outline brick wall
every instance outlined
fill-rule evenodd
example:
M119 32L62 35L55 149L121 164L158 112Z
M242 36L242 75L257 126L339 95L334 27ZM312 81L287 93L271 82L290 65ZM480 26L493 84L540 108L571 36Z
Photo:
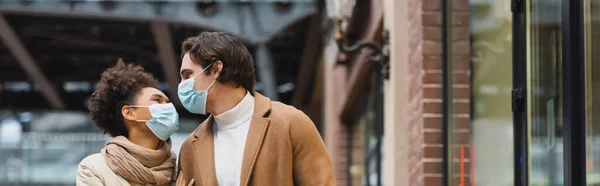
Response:
M346 155L347 149L345 141L347 138L347 129L341 122L341 108L345 99L347 86L346 88L347 81L346 77L349 69L344 65L330 65L331 63L336 64L338 54L337 47L333 41L331 41L326 45L324 55L324 76L325 84L324 88L325 92L324 105L324 117L325 141L332 160L335 176L337 181L337 185L347 185L347 160Z
M352 161L349 170L351 174L352 186L359 186L363 185L365 159L365 153L366 149L365 144L365 117L363 116L359 121L359 122L352 126L352 141L353 139L352 146Z
M453 154L453 167L454 185L471 186L471 147L472 147L470 123L470 96L471 76L470 61L471 57L470 48L470 34L469 29L470 21L469 0L454 0L452 6L452 50L453 90L452 94L453 102L453 111L452 109L453 120L452 141L451 139Z
M355 124L349 125L340 125L339 144L339 150L336 156L337 168L336 174L337 184L340 185L348 185L348 181L350 180L353 186L358 186L362 185L363 180L364 176L365 150L365 119L363 115ZM352 140L352 145L350 153L352 153L352 160L348 163L348 140ZM350 171L351 177L352 178L348 178L348 171ZM348 130L351 126L352 130ZM352 136L349 136L350 132Z
M443 21L442 8L442 0L406 0L408 4L408 25L409 32L404 37L408 37L408 83L404 90L408 90L409 102L406 112L400 114L408 116L409 152L408 166L410 174L409 186L443 186L443 167L444 147L442 135L443 123L443 106L442 35L442 25ZM451 57L453 61L452 71L453 75L452 89L453 93L453 106L452 115L454 125L452 145L454 159L452 166L455 179L453 185L458 185L464 180L464 186L470 185L470 166L471 143L469 112L470 114L470 61L469 0L453 0L452 23L452 52ZM352 148L353 159L348 163L348 126L341 124L335 127L336 143L333 148L336 153L332 154L335 168L338 185L348 185L349 181L354 185L362 185L364 170L364 118L353 126L352 135L354 140ZM347 174L348 169L353 173L350 179ZM337 78L342 75L336 73ZM461 158L461 146L463 154ZM325 123L331 125L336 123ZM463 168L461 175L461 164Z
M348 148L347 144L348 136L348 127L345 125L340 125L340 129L338 145L338 153L334 156L336 156L336 172L335 172L338 186L339 185L348 185L348 180L349 180L347 172L349 167L348 158Z
M410 161L417 161L424 166L422 170L418 169L414 179L423 179L423 184L427 186L441 186L443 182L443 144L443 138L442 134L443 124L443 97L442 44L442 26L443 20L441 0L422 0L422 27L423 39L422 50L424 75L422 85L423 96L422 100L423 110L423 123L421 133L424 139L422 145L423 156L419 159ZM450 141L453 152L453 162L452 167L454 179L452 185L463 183L470 186L470 148L471 140L469 123L470 103L470 65L469 0L452 0L452 33L451 56L453 65L451 67L453 75L452 88L452 95L453 107L450 111L454 123L453 137ZM420 132L416 128L413 132ZM461 146L463 155L461 159Z

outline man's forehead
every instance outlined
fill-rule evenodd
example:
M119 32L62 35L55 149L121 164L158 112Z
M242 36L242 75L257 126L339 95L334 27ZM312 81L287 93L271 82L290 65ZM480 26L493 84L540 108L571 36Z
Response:
M193 63L189 57L190 56L186 54L182 60L181 69L179 70L182 70L189 69L193 67Z

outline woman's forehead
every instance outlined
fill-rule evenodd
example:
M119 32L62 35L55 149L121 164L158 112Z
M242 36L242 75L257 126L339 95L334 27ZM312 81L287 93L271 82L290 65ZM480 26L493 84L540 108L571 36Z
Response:
M162 97L167 98L165 94L163 92L156 88L152 87L146 87L141 90L142 96L146 97L150 97L154 95L157 95Z

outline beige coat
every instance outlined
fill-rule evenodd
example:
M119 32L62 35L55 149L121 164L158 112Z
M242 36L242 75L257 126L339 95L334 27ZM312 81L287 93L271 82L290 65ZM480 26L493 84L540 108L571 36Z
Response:
M308 186L335 185L335 181L332 169L332 163L323 141L312 121L301 111L293 107L271 100L255 92L255 107L247 137L242 164L241 185L264 186L275 186L304 185ZM211 116L203 123L186 139L181 147L178 173L177 185L193 185L214 186L218 185L216 177L214 158L213 128L214 120Z
M115 174L109 167L101 153L97 153L88 156L81 161L78 167L76 183L77 186L141 186L143 185L133 182L129 182L123 178Z
M138 185L140 184L130 183L123 178L117 175L110 169L101 153L97 153L88 156L81 161L79 165L77 173L78 173L76 183L77 186L123 186Z

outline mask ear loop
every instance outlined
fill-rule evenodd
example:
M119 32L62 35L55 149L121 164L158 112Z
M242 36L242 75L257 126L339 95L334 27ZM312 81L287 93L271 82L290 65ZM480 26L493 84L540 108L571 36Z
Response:
M192 78L189 79L194 79L198 77L199 75L203 73L209 68L213 65L211 64L214 64L214 62L210 64L199 73Z
M216 79L213 80L213 81L208 87L206 91L208 91L216 81Z
M215 82L217 78L215 78L211 84L210 84L206 90L207 91L210 89ZM211 65L215 63L214 61L213 63L212 63L208 66L207 67L205 70L209 68Z
M131 105L127 105L128 107L133 108L148 108L149 110L149 106L139 106ZM134 120L137 122L146 122L150 120L148 120Z

